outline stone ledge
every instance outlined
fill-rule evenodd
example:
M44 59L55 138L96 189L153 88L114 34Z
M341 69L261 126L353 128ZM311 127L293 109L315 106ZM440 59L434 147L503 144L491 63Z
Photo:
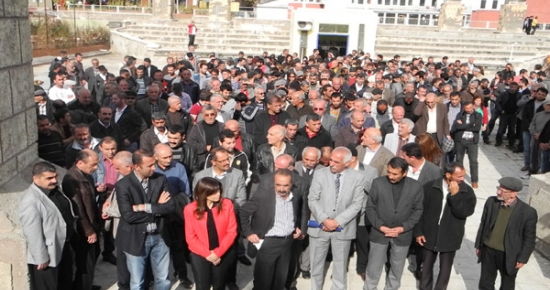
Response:
M529 192L526 198L530 205L537 210L538 218L536 236L537 238L536 243L536 250L546 257L550 259L550 227L548 226L550 223L550 193L548 190L550 187L550 173L542 174L532 175L529 182Z

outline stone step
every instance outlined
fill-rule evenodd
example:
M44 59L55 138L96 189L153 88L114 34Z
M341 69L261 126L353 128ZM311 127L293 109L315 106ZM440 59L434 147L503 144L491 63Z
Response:
M422 57L425 61L430 56L434 57L437 63L443 56L447 56L449 59L449 61L460 60L464 62L470 57L472 56L472 54L459 54L447 51L448 52L434 53L426 53L417 51L413 52L405 50L398 50L392 49L384 50L375 48L375 53L378 54L386 55L390 57L396 54L400 55L402 60L406 60L411 59L415 57ZM507 62L510 55L509 54L493 55L473 55L476 59L475 62L478 63L490 61L494 61ZM530 54L522 57L521 58L535 56L534 54ZM517 56L514 52L514 58L520 58L515 56Z
M185 40L188 39L187 33L181 32L170 32L155 30L138 30L130 28L118 30L119 31L137 36L142 38L153 37L157 39L162 38L175 38L179 37ZM261 40L268 41L266 40L281 41L290 41L290 35L279 34L275 35L271 34L255 34L248 33L246 36L247 40ZM197 34L196 39L212 40L223 39L232 39L236 40L243 41L243 35L234 34L214 33L208 33L206 34Z
M437 47L443 50L447 50L451 51L457 48L466 49L468 48L474 50L482 49L499 50L509 50L512 45L508 44L504 44L500 42L496 42L476 43L470 42L450 43L442 41L437 43ZM431 43L422 40L410 39L403 41L396 42L395 40L381 37L377 37L376 42L376 46L407 46L411 48L421 48L430 47ZM538 51L542 50L546 51L548 46L546 45L517 45L514 50L531 51Z
M255 50L249 48L245 50L216 50L216 56L223 59L229 57L236 58L239 52L243 51L245 55L261 55L264 50ZM174 54L185 54L187 50L183 50L180 48L164 48L155 50L154 55L157 56L168 56ZM207 58L212 51L213 50L206 50L202 49L197 51L196 49L195 54L203 58ZM268 52L272 52L268 50Z
M444 36L439 37L430 35L410 36L382 35L377 35L377 40L390 41L397 43L401 43L410 41L415 42L421 42L428 45L432 44L449 43L458 44L462 43L466 44L479 43L481 39L484 41L483 45L488 44L501 45L502 47L509 46L516 43L520 46L525 45L540 47L544 47L550 45L550 41L533 40L513 39L494 40L488 39L487 40L482 37L476 38L468 37L470 38L456 38Z
M243 45L243 41L236 39L205 39L196 38L195 42L200 44L201 46L208 45L213 46L236 45ZM183 38L177 37L169 37L157 38L159 37L140 36L141 39L149 41L154 42L161 45L168 44L187 43L188 39L187 37ZM290 41L283 41L257 40L252 43L245 44L245 46L252 47L277 46L276 47L290 47Z
M256 46L252 47L249 45L211 45L199 43L201 50L210 51L208 52L225 53L230 52L237 56L239 51L244 51L246 56L251 53L254 55L262 55L263 51L267 51L273 53L278 53L289 46ZM171 50L181 50L181 45L179 46L175 44L167 44L160 46L164 49Z
M489 48L481 48L477 49L473 48L468 48L454 47L450 48L437 46L429 46L419 47L403 45L378 45L374 45L376 50L392 51L398 52L402 51L406 51L410 53L417 53L425 55L430 55L436 57L433 55L445 55L452 54L476 56L496 56L505 55L505 56L510 54L510 50L502 49L498 50ZM533 55L537 53L537 51L527 51L518 49L514 51L514 55L529 56Z
M207 28L199 29L198 34L196 35L212 33L225 34L243 34L258 33L260 32L267 35L272 34L290 34L289 30L275 28L271 27L271 28L266 27L265 29L259 28L255 29L233 28L220 26L222 27ZM153 31L174 32L178 32L187 33L187 27L177 26L155 26L157 27L146 25L132 25L122 29L130 29L134 31Z

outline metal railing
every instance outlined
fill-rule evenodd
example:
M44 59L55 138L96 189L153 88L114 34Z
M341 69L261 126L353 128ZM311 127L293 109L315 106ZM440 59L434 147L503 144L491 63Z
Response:
M81 4L66 3L67 7L67 10L71 10L75 9L78 11L99 12L116 13L139 13L148 14L152 13L152 7L138 6L137 5L131 6L104 5L91 5L85 4L79 3Z

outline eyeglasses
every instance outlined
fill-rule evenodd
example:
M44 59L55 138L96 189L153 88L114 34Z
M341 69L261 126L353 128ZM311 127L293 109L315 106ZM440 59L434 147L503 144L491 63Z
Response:
M204 114L205 117L211 117L216 115L213 113L209 113L211 114Z
M262 92L260 93L257 94L264 95L265 95L265 92Z
M317 111L324 111L324 108L315 108L312 110Z
M366 113L370 114L372 112L370 111L366 111Z

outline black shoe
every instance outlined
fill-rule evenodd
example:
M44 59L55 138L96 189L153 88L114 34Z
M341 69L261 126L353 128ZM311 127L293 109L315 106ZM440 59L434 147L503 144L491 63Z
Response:
M109 255L104 255L103 257L103 261L109 262L110 264L115 265L116 265L117 261L116 257L112 254L107 254Z
M311 277L311 275L309 271L302 271L302 278L305 279L310 279Z
M100 290L101 288L101 286L97 285L92 285L92 290Z
M493 143L489 140L487 139L483 141L484 143L489 145Z
M414 276L416 279L416 280L420 281L421 277L421 270L418 270L414 271Z
M230 283L225 286L230 290L239 290L238 286L234 283Z
M181 285L186 289L192 289L194 285L194 283L186 277L184 277L179 279Z
M520 169L520 170L524 172L527 171L531 170L530 169L530 166L525 166Z
M506 147L515 153L517 153L516 151L518 150L516 146L512 145L507 145Z
M495 145L495 147L499 147L503 144L502 143L498 143L498 141Z
M252 264L250 260L245 256L242 256L238 258L238 261L243 264L247 266L251 266Z

